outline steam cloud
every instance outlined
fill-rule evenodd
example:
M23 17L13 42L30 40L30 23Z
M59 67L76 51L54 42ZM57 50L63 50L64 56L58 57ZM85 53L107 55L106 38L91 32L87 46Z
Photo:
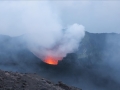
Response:
M7 33L12 36L20 35L25 33L25 39L26 39L28 44L28 48L37 56L42 59L47 55L50 55L54 57L65 57L67 53L70 53L74 51L78 48L79 43L84 36L85 35L84 30L84 26L77 24L76 23L70 26L67 26L66 29L62 29L66 27L63 27L62 25L60 17L56 12L55 10L51 8L50 4L48 1L42 2L43 1L38 2L38 1L21 2L17 2L13 1L15 2L3 2L1 8L5 8L5 11L1 11L6 15L6 11L10 10L9 12L10 14L5 17L10 21L6 21L13 23L8 26L6 22L7 28L3 26L1 30L5 30L1 33L7 34L5 33L11 31L11 29L15 31L14 34L10 33ZM7 8L3 7L4 3L6 5L7 3ZM13 18L12 20L8 18ZM14 30L19 30L19 32L17 31Z
M82 25L74 24L70 26L64 31L63 32L61 28L61 30L59 29L57 30L59 31L57 32L61 32L59 36L59 33L58 34L56 37L53 33L55 33L51 31L51 33L48 33L49 35L45 37L48 37L49 36L49 39L45 39L43 42L43 40L39 41L39 38L38 36L34 35L31 37L30 35L30 39L31 38L34 40L31 42L35 42L33 44L29 44L31 45L30 48L31 51L40 58L42 59L46 56L50 56L58 58L61 57L65 57L67 53L69 53L73 52L78 48L79 44L79 43L84 36L84 27ZM41 31L38 31L39 35L41 34ZM46 44L44 45L42 47L42 44ZM44 35L44 34L46 35L46 33L42 34ZM36 45L38 46L34 46L34 44ZM38 38L38 41L35 40L37 40Z

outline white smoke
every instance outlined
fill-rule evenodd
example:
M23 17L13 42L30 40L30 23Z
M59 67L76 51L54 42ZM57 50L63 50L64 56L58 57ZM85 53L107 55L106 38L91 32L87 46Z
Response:
M32 45L30 49L32 52L40 58L42 58L42 55L44 59L45 56L62 57L64 57L68 54L66 53L71 53L78 49L79 44L81 40L84 36L85 35L84 31L84 27L82 25L76 24L74 24L70 26L64 31L62 29L60 30L62 33L61 37L58 36L54 38L61 38L58 40L54 40L54 44L53 46L48 48L49 47L41 46L41 45L37 43L37 47L36 45L35 47L36 44ZM47 44L49 45L49 41L50 43L49 39ZM38 38L36 35L34 38ZM47 43L47 39L43 39L46 40ZM52 37L54 37L53 35Z
M66 28L62 26L62 25L60 17L56 11L52 8L51 7L49 2L47 1L41 2L43 1L21 1L15 2L17 1L13 1L7 2L2 2L1 8L4 10L0 9L0 11L2 14L0 16L5 17L0 19L4 20L8 23L4 23L4 25L0 26L0 30L3 30L3 34L7 34L5 33L7 32L8 35L15 36L23 34L25 34L25 39L27 40L28 46L28 47L30 50L32 52L37 56L42 59L47 55L50 55L56 57L65 57L67 53L69 53L73 52L78 48L79 44L79 43L84 36L84 26L77 24L76 23L70 26L69 26L65 29L62 28ZM4 19L8 18L7 19L7 20ZM5 26L5 27L2 26L6 25ZM13 31L10 30L12 29ZM6 14L6 18L5 16ZM1 21L0 23L2 23ZM4 32L5 30L6 32ZM16 31L17 30L19 31Z

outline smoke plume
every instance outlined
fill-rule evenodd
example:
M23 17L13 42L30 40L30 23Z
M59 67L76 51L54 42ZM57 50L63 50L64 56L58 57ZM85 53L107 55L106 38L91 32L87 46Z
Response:
M29 37L33 39L36 39L32 41L32 44L30 44L30 50L36 55L40 58L42 59L46 57L46 56L50 56L60 59L62 59L62 57L65 57L67 53L71 53L75 51L77 48L78 50L79 43L83 37L84 35L84 27L81 25L75 24L70 26L64 31L59 29L57 30L59 31L57 32L61 32L59 36L59 33L58 34L56 37L54 33L53 35L54 32L50 31L52 32L47 34L50 34L44 38L46 39L41 40L39 40L39 36L33 35L35 36L30 37L32 36ZM45 38L49 36L49 39L47 39ZM39 35L41 35L41 32L40 34L38 30ZM46 44L42 46L43 43L44 43ZM45 34L46 36L46 33L43 33L43 35ZM35 41L37 40L38 38L38 41ZM58 38L60 39L55 39ZM40 38L42 38L41 36ZM34 41L34 45L33 43ZM49 32L49 29L48 30Z
M18 35L25 34L24 37L27 42L28 47L30 50L32 52L38 57L42 59L43 59L47 56L51 56L56 58L60 57L62 60L62 57L65 57L67 53L70 53L75 51L78 47L79 43L84 36L84 26L80 25L76 23L75 24L64 27L62 25L60 16L57 13L52 7L51 9L50 3L47 1L44 2L40 1L25 1L19 2L21 1L15 2L16 1L12 2L11 1L9 2L2 2L2 4L1 8L4 8L4 11L2 11L2 15L0 16L4 16L4 19L7 23L3 24L7 26L8 27L1 27L1 30L3 30L2 34L8 34L12 36L16 36ZM14 30L10 33L8 33L12 30L10 29ZM4 7L4 5L6 6L8 7ZM10 14L8 15L6 15L8 13ZM8 19L6 20L5 20L5 18L6 18ZM7 16L5 17L5 15ZM9 9L9 12L8 11ZM17 30L19 31L16 31Z

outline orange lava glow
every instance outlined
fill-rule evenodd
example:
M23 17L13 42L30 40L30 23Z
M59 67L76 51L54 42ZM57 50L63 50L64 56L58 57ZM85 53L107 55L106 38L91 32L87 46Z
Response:
M56 58L49 56L47 56L44 60L45 63L52 65L57 65L59 60L60 60L60 58Z

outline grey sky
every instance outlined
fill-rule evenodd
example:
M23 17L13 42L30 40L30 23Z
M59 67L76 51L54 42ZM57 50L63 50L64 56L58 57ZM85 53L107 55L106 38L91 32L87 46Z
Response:
M77 0L75 1L58 1L54 2L54 4L57 8L58 9L59 9L61 16L63 20L62 20L64 25L71 24L75 22L80 24L84 25L86 30L90 32L100 33L105 32L115 32L120 33L120 1L118 0L114 1L116 0L105 0L107 1L101 0L102 1L98 0L99 1L91 0L85 0L85 1L83 0L79 1L81 0Z
M90 0L82 1L84 0L78 1L79 0L73 1L75 0L58 1L52 0L54 1L50 1L50 6L47 7L53 8L52 9L54 14L55 13L58 18L59 21L61 21L62 25L67 26L76 23L81 24L86 27L85 28L86 31L97 33L108 32L115 32L120 33L120 1L107 1L109 0L103 1L94 1ZM20 35L26 33L26 29L24 24L22 18L25 8L32 7L31 10L35 5L35 8L38 4L37 5L30 3L27 7L27 3L30 1L0 1L0 34L7 34L13 36ZM44 12L44 6L39 6L42 8L39 10L43 10ZM41 11L37 13L39 14L37 15L42 14ZM34 2L33 0L32 2ZM40 0L39 2L41 2Z

